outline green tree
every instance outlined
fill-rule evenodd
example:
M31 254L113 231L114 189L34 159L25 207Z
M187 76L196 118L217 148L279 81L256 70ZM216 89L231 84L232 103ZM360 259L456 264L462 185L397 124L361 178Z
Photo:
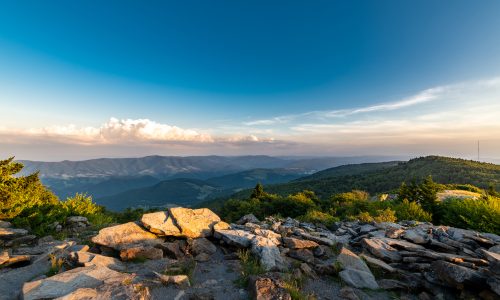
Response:
M419 187L419 192L418 201L424 210L433 213L437 204L437 198L438 186L433 180L431 176L427 176Z
M264 188L262 184L260 183L258 183L253 190L251 196L251 198L254 198L259 199L265 196L267 194L264 192Z
M14 218L23 212L25 209L38 206L53 205L58 203L58 198L41 183L37 172L26 176L14 176L22 170L23 166L22 164L14 161L14 156L8 159L0 161L0 219L10 219Z

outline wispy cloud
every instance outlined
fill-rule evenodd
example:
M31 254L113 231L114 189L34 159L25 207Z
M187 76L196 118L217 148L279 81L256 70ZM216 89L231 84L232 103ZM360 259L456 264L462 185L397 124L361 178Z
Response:
M312 111L298 114L294 114L279 116L267 119L263 119L244 122L243 124L249 126L262 126L288 123L305 118L322 119L344 117L353 115L373 112L388 111L396 110L432 101L439 98L439 95L448 90L451 86L444 86L442 87L437 87L425 90L411 97L403 99L399 101L380 104L356 108L336 110Z

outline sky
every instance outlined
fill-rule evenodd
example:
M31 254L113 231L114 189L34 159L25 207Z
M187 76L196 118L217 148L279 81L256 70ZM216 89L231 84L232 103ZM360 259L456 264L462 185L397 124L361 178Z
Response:
M495 0L477 2L456 0L388 1L230 1L0 1L0 155L26 159L56 161L66 159L77 160L98 157L123 157L153 155L242 155L251 154L317 156L401 155L415 156L435 154L477 159L477 140L481 141L481 160L500 160L500 2Z

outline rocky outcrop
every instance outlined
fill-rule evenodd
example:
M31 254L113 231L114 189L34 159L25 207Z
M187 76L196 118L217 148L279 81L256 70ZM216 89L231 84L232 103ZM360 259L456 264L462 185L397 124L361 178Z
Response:
M116 250L120 250L128 248L135 244L150 245L158 244L162 242L156 235L144 229L134 222L131 222L123 224L109 227L100 230L97 236L92 238L92 242L96 244L112 248Z
M182 236L190 238L208 237L212 236L213 230L214 225L222 220L214 213L210 210L205 208L199 209L190 209L178 207L169 209L169 213L175 221L175 223L179 228L181 232Z
M179 228L174 224L174 220L170 215L168 211L161 211L152 213L144 214L141 219L142 224L150 231L158 235L167 236L181 236L181 232Z
M338 276L347 286L339 294L346 299L363 299L369 297L362 289L372 289L371 293L381 293L385 290L412 294L408 299L419 299L450 298L477 298L494 299L500 297L500 237L493 234L480 233L468 230L417 222L383 223L338 222L329 229L322 225L302 222L290 218L280 219L270 217L261 221L246 215L239 224L227 224L208 209L172 208L166 211L144 214L139 222L131 222L102 229L91 239L95 244L90 247L69 241L60 242L48 237L37 240L26 239L26 243L10 244L15 240L29 236L28 232L14 228L2 222L2 242L11 245L5 250L0 250L0 299L17 299L21 290L25 299L150 299L247 298L246 292L234 286L235 277L229 280L203 279L193 284L190 277L194 270L200 275L218 268L225 270L234 264L233 277L244 273L237 259L254 255L246 264L254 264L257 260L260 266L249 266L265 273L249 279L249 291L258 299L290 299L289 289L299 282L328 282L327 286L316 285L313 291L325 296L323 289L332 288L329 276ZM83 219L75 217L70 223L85 223ZM218 270L215 274L220 277L224 271ZM231 293L224 292L226 287L231 287Z

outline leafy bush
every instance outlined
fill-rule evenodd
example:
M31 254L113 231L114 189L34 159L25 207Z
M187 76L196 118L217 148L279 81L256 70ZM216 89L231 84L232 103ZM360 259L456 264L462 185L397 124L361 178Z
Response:
M32 232L38 235L52 234L54 221L63 224L68 216L86 216L92 224L99 226L103 226L113 221L111 215L106 212L104 208L93 203L91 197L81 194L77 194L73 197L69 198L65 201L59 201L57 197L42 184L37 173L26 176L14 176L22 170L23 165L13 161L13 157L8 159L0 161L0 219L4 219L11 220L14 225L32 230Z
M340 220L330 214L315 210L314 209L309 211L304 215L299 217L299 220L316 224L318 223L323 224L327 226L331 226L332 225L336 222Z
M395 208L397 219L401 221L405 220L409 220L424 221L428 222L432 221L432 214L424 210L419 204L415 202L411 202L405 199L399 204L395 205L394 210Z
M56 196L49 191L40 181L37 173L26 176L14 176L22 170L23 166L21 163L13 162L14 157L8 158L10 159L0 161L0 219L11 219L17 217L26 209L37 206L44 206L57 204L58 200Z
M491 196L487 196L480 199L447 199L440 204L439 211L439 219L440 223L461 228L468 228L491 233L500 234L500 198Z

